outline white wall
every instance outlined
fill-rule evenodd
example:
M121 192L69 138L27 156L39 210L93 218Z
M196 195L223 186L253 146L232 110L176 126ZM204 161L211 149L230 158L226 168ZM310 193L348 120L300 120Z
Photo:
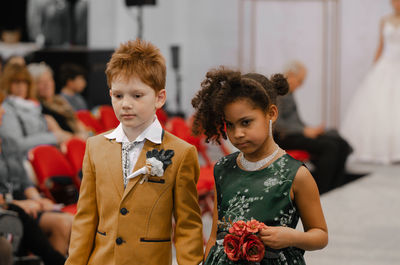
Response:
M191 99L199 88L202 80L209 69L220 65L237 66L238 42L237 28L238 0L205 0L199 1L189 0L157 0L157 6L147 6L143 8L143 38L150 41L160 48L167 61L167 97L169 109L175 110L175 74L172 68L170 45L180 45L181 49L180 56L180 65L182 80L182 95L181 99L184 111L192 113ZM131 39L135 39L137 35L137 7L126 8L123 0L112 1L106 0L92 0L90 4L90 28L89 45L94 48L115 48L122 42Z
M167 86L169 107L174 111L175 100L175 76L172 68L170 46L176 44L181 46L180 56L183 94L182 99L184 110L191 114L190 100L198 89L207 69L221 65L239 67L239 52L243 52L241 64L244 70L256 70L268 75L282 70L283 63L290 59L301 59L310 68L309 77L297 94L301 114L309 124L318 124L324 120L322 116L324 106L321 105L322 48L321 1L292 1L208 0L157 0L157 5L152 7L144 7L143 15L144 21L144 39L151 41L160 48L167 61ZM340 14L341 28L341 54L339 55L340 71L338 83L340 87L340 116L344 113L357 86L371 65L378 40L378 31L379 19L390 11L390 0L339 0L341 7ZM137 37L136 8L126 8L123 0L90 0L89 23L89 45L93 48L116 48L119 43ZM250 40L251 36L249 18L252 3L256 4L255 14L257 15L255 33L257 45L252 50ZM243 33L241 41L239 34L239 23L242 23ZM246 19L240 20L240 11L244 11ZM245 49L240 51L240 41ZM327 108L331 112L336 110ZM251 60L254 64L252 69Z
M323 8L322 1L282 1L258 1L257 6L256 19L257 23L256 27L255 56L255 70L267 75L283 71L284 65L292 60L299 60L303 62L308 69L308 75L303 85L296 91L295 96L299 103L308 102L312 104L299 104L299 111L305 122L317 125L323 121L322 112L314 110L322 110L322 94L323 82L322 78L323 60Z

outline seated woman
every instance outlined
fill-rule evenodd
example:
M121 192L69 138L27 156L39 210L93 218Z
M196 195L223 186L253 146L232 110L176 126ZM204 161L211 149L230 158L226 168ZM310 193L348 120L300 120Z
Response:
M17 212L20 219L24 227L24 233L21 246L24 250L28 250L41 257L46 264L64 264L69 242L72 220L72 216L68 214L53 211L55 207L54 203L48 199L41 197L38 191L33 185L26 173L22 163L23 155L18 149L13 138L4 137L0 133L0 203L1 207ZM4 96L0 91L0 128L5 127L1 120L4 114L4 110L2 106Z
M42 106L42 113L52 116L57 122L60 127L64 130L72 133L76 136L85 139L89 136L89 134L85 126L75 115L75 111L69 103L61 95L55 95L55 84L52 69L47 64L43 63L32 63L28 65L28 69L33 78L36 85L37 92L37 96Z
M40 104L36 100L33 82L28 70L26 66L15 64L7 64L3 73L0 87L7 95L3 105L5 112L3 119L3 125L0 129L1 134L14 139L19 149L25 153L35 146L42 144L60 144L73 136L72 133L62 130L57 123L54 118L42 114Z

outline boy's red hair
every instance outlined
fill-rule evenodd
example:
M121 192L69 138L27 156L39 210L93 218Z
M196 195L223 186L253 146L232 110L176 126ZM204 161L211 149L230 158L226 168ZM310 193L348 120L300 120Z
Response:
M120 45L120 47L116 49L107 65L106 73L108 86L111 88L112 82L119 78L127 79L134 76L139 77L143 83L153 88L157 92L165 88L166 70L165 60L158 48L149 42L138 39L134 41L129 41Z

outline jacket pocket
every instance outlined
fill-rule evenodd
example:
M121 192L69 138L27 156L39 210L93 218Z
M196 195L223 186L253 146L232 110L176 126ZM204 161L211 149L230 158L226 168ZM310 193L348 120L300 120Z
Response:
M165 179L158 177L148 177L148 180L147 181L151 183L165 184Z
M141 239L140 237L140 242L170 242L171 240L171 238L148 238L142 237Z
M106 236L106 232L102 232L97 230L97 233L103 236Z

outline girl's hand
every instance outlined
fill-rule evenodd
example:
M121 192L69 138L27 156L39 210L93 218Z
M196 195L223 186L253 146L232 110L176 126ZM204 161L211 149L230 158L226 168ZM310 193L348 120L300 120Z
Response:
M275 249L279 249L289 247L295 245L293 244L294 238L299 231L296 230L288 227L276 226L278 227L271 226L267 226L269 227L264 228L260 231L259 235L264 244L265 245L271 248Z
M31 216L35 219L37 218L37 215L42 209L41 205L37 202L33 200L16 200L12 203L22 208L25 212L25 213Z
M43 211L52 211L54 207L54 204L50 199L46 198L42 198L35 200L40 204Z

